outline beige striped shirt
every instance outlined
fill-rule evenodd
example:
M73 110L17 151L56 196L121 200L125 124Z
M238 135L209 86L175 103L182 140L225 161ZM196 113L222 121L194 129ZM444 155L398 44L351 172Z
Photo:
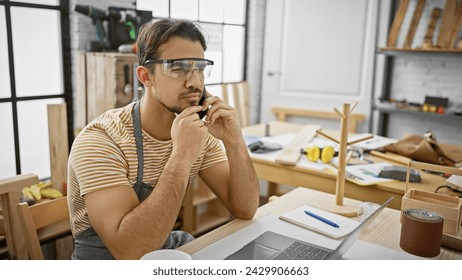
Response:
M132 116L134 102L124 107L111 110L103 114L89 124L78 136L73 143L68 163L68 194L71 228L74 236L91 226L83 196L95 191L118 186L126 186L133 187L136 182L138 163ZM172 140L161 141L154 138L143 131L144 165L143 169L144 175L143 182L154 187L172 151ZM226 155L220 141L209 134L203 151L192 167L189 180L195 179L199 171L227 160Z

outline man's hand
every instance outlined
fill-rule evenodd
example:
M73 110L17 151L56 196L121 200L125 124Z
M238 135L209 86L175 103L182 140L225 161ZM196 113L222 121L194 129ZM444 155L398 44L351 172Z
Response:
M212 135L218 139L222 140L225 145L234 142L238 139L242 138L242 131L239 122L236 110L231 106L225 102L220 98L216 96L211 96L206 99L203 104L203 108L209 108L206 119L207 123L208 130Z
M197 112L198 112L203 108L200 106L192 106L184 109L175 119L172 125L171 132L173 151L181 153L185 157L190 157L191 163L193 163L198 158L202 151L206 141L207 127L203 121L199 119Z

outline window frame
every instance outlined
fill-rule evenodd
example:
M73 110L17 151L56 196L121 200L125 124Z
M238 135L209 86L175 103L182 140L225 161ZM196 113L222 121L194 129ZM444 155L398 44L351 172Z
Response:
M18 114L18 103L22 101L38 100L43 99L64 99L67 108L68 140L69 148L73 140L73 113L71 67L70 24L70 13L69 0L59 0L59 4L55 6L51 5L30 3L18 2L7 0L2 0L0 6L4 7L5 14L6 34L8 53L8 60L10 88L11 96L4 98L0 98L0 103L11 104L12 113L15 155L16 175L22 174L20 150ZM12 7L21 7L38 9L57 10L60 14L60 18L62 62L63 91L59 94L51 95L42 95L18 97L16 93L16 84L14 55L12 31L11 10Z
M230 26L238 26L244 28L244 39L243 44L244 42L243 57L243 71L242 80L238 81L228 82L224 82L222 76L221 82L209 83L208 84L206 80L206 85L210 86L219 85L230 83L236 83L241 82L247 80L247 66L248 44L248 39L247 41L248 33L248 26L249 16L250 0L246 0L245 5L245 20L244 24L230 23L226 23L223 19L223 22L218 22L204 21L199 19L197 20L189 20L191 21L200 24L222 25L223 28L225 25ZM179 19L177 18L173 18L171 8L172 8L171 1L172 0L168 0L168 16L167 18L172 19ZM167 17L161 16L157 17L153 15L153 19L163 19ZM223 45L221 50L222 58L222 62L224 62L224 56ZM224 63L221 63L221 69L222 75L224 72ZM198 0L198 4L200 7L200 0ZM214 68L218 66L215 64ZM136 8L136 1L135 6Z

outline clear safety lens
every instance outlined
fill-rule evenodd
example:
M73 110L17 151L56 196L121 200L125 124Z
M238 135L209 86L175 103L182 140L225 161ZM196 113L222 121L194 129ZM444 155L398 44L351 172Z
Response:
M195 72L203 79L210 77L213 65L213 61L205 59L193 58L184 58L180 59L176 59L154 60L147 60L144 65L151 64L162 64L163 73L169 76L176 78L184 78L182 77L190 78L191 74Z

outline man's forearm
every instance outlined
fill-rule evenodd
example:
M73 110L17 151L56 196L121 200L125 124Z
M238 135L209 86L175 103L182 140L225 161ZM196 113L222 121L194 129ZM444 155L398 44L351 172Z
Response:
M178 159L171 158L162 173L156 186L150 195L141 203L125 216L120 225L118 232L118 239L123 241L125 245L119 244L115 249L121 253L121 257L135 258L140 257L141 251L158 249L162 246L165 239L171 231L176 220L188 185L190 167L184 165L185 162ZM133 256L126 255L131 249Z
M228 191L229 204L234 215L238 218L247 219L251 219L254 215L259 203L259 184L257 176L246 146L244 140L241 139L233 145L229 145L225 146L228 158L228 161L230 169L230 181Z

